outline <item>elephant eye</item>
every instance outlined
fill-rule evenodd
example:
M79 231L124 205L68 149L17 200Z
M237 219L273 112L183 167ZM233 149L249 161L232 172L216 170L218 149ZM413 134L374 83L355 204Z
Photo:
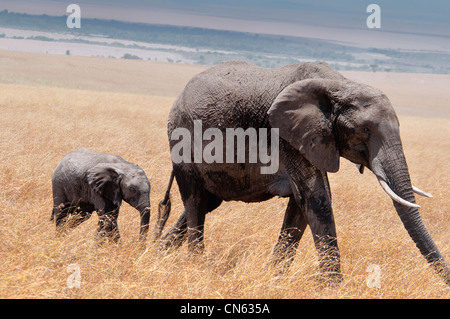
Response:
M369 127L365 126L364 128L364 132L370 137L370 131Z
M129 189L130 192L134 194L138 191L133 187L131 186Z

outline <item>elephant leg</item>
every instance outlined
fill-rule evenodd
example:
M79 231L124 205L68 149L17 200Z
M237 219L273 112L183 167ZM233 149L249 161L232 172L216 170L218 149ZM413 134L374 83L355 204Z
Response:
M76 206L75 206L70 203L62 203L53 208L52 219L55 221L57 232L60 235L64 234L64 232L73 227L71 227L70 222L71 217L75 214L76 210Z
M68 229L72 229L78 226L91 217L92 213L92 211L77 210L77 208L74 212L74 214L70 216L68 221L67 223L67 227Z
M304 208L303 213L311 230L319 259L319 266L323 274L335 281L341 281L340 266L340 255L337 243L335 224L331 203L331 194L329 185L327 175L312 165L304 159L295 157L293 152L286 150L286 158L287 168L290 176L293 195L298 206Z
M204 249L204 223L206 214L212 211L221 204L222 200L205 190L201 190L200 195L190 197L185 202L185 207L187 223L188 250L195 253L203 253Z
M337 243L337 238L334 218L331 205L331 196L327 178L324 172L313 181L315 186L312 192L306 198L307 208L305 214L313 236L314 241L319 258L319 266L323 273L335 281L341 282L340 265L340 255Z
M89 219L94 209L93 205L88 204L84 203L75 204L71 203L63 203L53 207L52 220L55 220L56 226L59 233L75 228L83 222Z
M188 237L188 225L186 208L185 208L177 221L168 231L161 239L160 243L159 250L166 250L171 247L176 248L180 247L183 243ZM205 214L212 211L220 205L222 201L212 194L208 193L206 197L206 210ZM200 240L203 241L203 231L204 215L201 228ZM191 230L191 233L198 233ZM203 245L202 241L200 245ZM201 251L204 248L200 248ZM195 240L194 238L191 240Z
M177 222L169 229L168 233L164 235L160 242L159 250L165 250L172 247L176 248L180 247L185 240L188 239L188 250L195 252L200 253L204 250L203 239L203 232L205 216L206 213L200 213L191 203L183 211Z
M70 205L69 204L70 200L65 196L64 189L55 185L53 181L52 183L53 197L53 208L50 220L55 222L57 227L58 228L65 216L62 216L63 212L67 215L67 213L63 211Z
M190 197L185 203L185 210L186 214L187 228L188 250L195 253L202 253L204 250L204 245L203 241L204 237L204 226L205 216L207 212L206 209L207 199L202 197L198 198Z
M291 196L288 203L285 214L280 234L276 245L273 252L273 263L277 264L286 259L285 265L287 269L293 261L297 247L307 225L307 221L303 211L292 196Z
M70 215L69 214L68 228L72 229L78 226L82 223L87 220L91 217L92 213L95 209L93 205L86 203L82 202L77 205Z
M105 207L98 214L99 217L97 233L97 238L101 240L108 239L118 243L120 236L117 221L119 213L119 208L112 204L109 200L105 200Z
M176 248L180 247L186 238L187 230L187 225L186 212L184 209L179 218L175 224L171 227L165 235L161 238L159 246L159 250L166 250L171 247Z
M68 211L71 205L68 203L62 203L58 205L55 205L52 212L52 216L51 221L55 221L56 227L58 233L61 233L64 225L67 219Z

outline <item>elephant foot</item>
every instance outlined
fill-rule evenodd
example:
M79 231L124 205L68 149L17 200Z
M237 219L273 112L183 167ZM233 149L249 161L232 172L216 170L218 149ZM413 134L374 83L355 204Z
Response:
M117 231L117 233L113 233L99 232L101 233L97 233L95 246L98 247L100 247L107 244L119 244L121 240L120 235Z
M118 229L110 229L110 227L103 227L98 229L96 237L97 244L98 246L102 245L106 243L111 243L118 244L120 241L120 237L121 237L119 232Z
M167 251L171 249L176 249L180 247L186 239L186 229L182 229L174 228L176 229L172 229L160 239L159 244L158 251L162 252L163 251Z
M274 248L271 260L270 262L272 266L277 268L278 275L281 275L287 272L294 259L299 242L301 236L294 236L289 232L282 232L277 243Z
M279 250L275 249L269 263L270 267L276 269L276 275L279 276L284 275L289 269L294 259L295 254L295 250L290 250L292 249L286 250Z
M205 247L203 240L203 227L201 226L202 227L198 227L192 228L188 227L187 231L188 239L188 250L191 254L200 255L204 253Z
M120 235L118 227L117 220L118 210L114 214L104 213L99 215L98 225L97 232L97 241L102 242L109 242L118 243L120 239Z
M329 272L321 271L316 277L316 281L319 286L319 287L326 288L324 287L333 288L338 288L342 282L343 281L343 277L341 273L339 272Z
M327 248L326 252L322 251L319 252L319 265L320 273L317 278L320 285L334 287L332 286L337 286L341 283L343 279L342 275L340 271L340 257L339 250L334 247L332 248Z
M202 255L203 255L205 250L205 246L203 242L194 242L188 244L188 250L190 254L195 256Z

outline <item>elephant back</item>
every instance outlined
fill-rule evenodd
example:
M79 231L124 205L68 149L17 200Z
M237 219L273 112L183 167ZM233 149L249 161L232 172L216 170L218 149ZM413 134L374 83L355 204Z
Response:
M222 129L227 128L270 127L267 115L268 110L278 94L287 86L297 81L307 78L344 78L326 63L298 63L275 69L264 69L243 61L232 61L222 63L207 70L197 75L190 80L183 91L178 97L173 106L169 116L168 129L169 137L174 128L181 127L192 129L193 120L201 120L204 129L211 127Z

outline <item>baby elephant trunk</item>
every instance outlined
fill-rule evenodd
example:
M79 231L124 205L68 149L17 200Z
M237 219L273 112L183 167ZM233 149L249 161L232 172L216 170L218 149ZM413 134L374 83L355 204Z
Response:
M140 234L139 239L140 241L144 241L146 240L149 226L150 216L150 204L149 201L146 205L142 205L142 208L139 209L141 221L140 224Z

